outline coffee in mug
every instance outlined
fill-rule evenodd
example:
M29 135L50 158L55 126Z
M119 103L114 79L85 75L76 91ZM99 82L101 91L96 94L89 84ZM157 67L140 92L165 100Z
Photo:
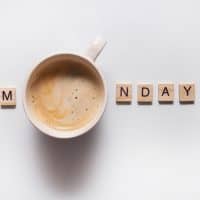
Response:
M107 98L107 91L104 78L102 74L94 62L97 57L102 50L105 44L105 41L101 39L97 39L91 45L84 56L73 54L60 54L52 56L44 60L37 66L33 70L27 80L24 92L24 108L27 115L32 124L42 132L48 135L58 138L72 138L84 134L93 127L94 127L101 117L105 109Z
M28 95L28 103L32 113L37 118L43 123L52 128L60 130L74 130L79 128L85 125L93 119L95 115L99 112L99 108L101 107L104 97L104 86L100 76L97 71L86 62L80 59L74 60L69 58L71 56L61 55L57 55L46 60L39 65L43 65L43 69L38 73L33 74L32 80L29 84Z

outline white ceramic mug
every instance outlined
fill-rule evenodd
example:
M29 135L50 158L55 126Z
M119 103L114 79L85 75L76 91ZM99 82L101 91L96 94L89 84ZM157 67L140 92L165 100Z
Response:
M95 61L98 56L104 47L106 43L103 39L99 38L97 38L90 46L84 55L70 54L72 53L54 55L46 59L33 69L29 76L27 82L26 80L25 88L23 94L23 103L25 112L27 116L31 123L43 133L50 136L57 138L67 139L68 138L73 138L84 134L94 127L100 119L104 112L107 100L107 90L105 82L103 75L97 66L96 67ZM36 116L31 113L30 108L28 104L28 100L27 96L28 90L28 85L31 80L33 73L35 73L42 67L41 63L47 61L51 59L62 59L67 57L71 57L69 58L74 60L81 59L92 67L94 68L101 78L102 84L103 82L104 93L104 97L101 105L99 111L89 123L78 129L72 130L66 130L66 131L54 129L50 127L49 127L40 121Z

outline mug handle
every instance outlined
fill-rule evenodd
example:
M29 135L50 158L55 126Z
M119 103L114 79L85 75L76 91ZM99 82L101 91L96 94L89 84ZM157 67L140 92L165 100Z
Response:
M103 49L106 44L106 42L103 38L99 37L97 37L91 44L87 50L85 54L85 56L92 60L93 61L95 61Z

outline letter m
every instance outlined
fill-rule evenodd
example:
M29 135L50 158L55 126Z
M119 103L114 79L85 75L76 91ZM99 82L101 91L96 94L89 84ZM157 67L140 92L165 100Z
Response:
M2 93L2 101L10 101L8 100L12 101L13 97L12 92L11 90L7 91L3 90Z

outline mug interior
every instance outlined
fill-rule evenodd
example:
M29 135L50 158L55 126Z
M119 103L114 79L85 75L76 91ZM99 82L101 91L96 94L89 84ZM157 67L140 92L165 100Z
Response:
M106 101L107 95L105 84L105 82L101 73L99 70L97 70L94 63L88 59L74 54L59 54L50 57L41 62L38 66L34 68L30 75L26 84L26 86L24 94L24 107L29 119L32 123L35 126L41 131L46 134L57 138L70 138L78 136L83 134L92 128L99 120L102 115L105 108ZM28 100L28 94L32 85L36 79L40 76L42 72L49 70L51 68L55 68L59 65L58 64L64 62L75 62L81 66L85 66L89 68L94 71L97 75L100 81L101 86L103 89L103 98L101 102L101 104L97 112L97 113L94 114L92 119L82 126L76 129L70 130L64 129L66 130L61 130L53 128L49 126L45 123L40 120L36 114L32 111L30 103L30 100Z

